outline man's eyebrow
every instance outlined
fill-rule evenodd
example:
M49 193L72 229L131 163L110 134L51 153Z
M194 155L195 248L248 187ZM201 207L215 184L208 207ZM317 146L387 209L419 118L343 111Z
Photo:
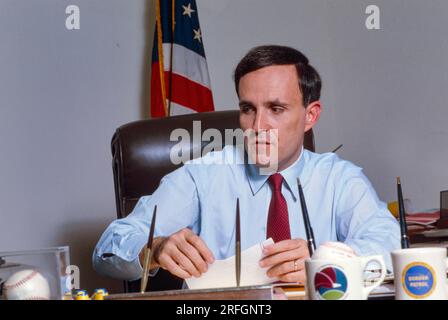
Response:
M266 102L266 105L269 106L276 105L280 106L284 106L285 107L289 105L287 102L283 102L281 101L277 98L278 99L271 100Z
M239 107L247 106L251 106L254 105L250 102L245 100L241 100L240 102L239 100Z

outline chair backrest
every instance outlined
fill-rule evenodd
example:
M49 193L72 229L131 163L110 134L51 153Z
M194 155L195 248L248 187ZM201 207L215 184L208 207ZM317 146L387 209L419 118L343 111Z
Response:
M202 132L208 129L214 128L220 131L223 137L225 129L234 129L239 128L239 111L226 111L199 113L131 122L120 127L116 131L112 139L113 170L117 211L118 218L125 217L130 213L141 196L152 194L157 188L163 176L179 167L170 161L171 148L180 142L178 141L170 141L170 136L174 129L182 128L188 131L191 137L198 134L202 136ZM192 155L199 153L209 142L201 142L202 139L191 139L190 146L182 146L183 152L188 152ZM310 151L314 151L314 138L312 129L305 134L304 147ZM200 121L201 133L193 132L193 121Z

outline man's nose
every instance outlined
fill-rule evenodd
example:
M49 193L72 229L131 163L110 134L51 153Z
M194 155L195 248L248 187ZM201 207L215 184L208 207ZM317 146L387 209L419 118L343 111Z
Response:
M252 129L256 132L263 130L267 130L268 128L268 126L266 116L264 112L263 111L259 111L256 113L256 117L254 119L253 126L252 124Z

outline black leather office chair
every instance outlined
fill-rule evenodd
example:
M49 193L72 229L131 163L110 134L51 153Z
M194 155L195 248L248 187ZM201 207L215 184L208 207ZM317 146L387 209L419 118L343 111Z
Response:
M161 178L181 165L173 165L170 159L171 148L179 142L170 140L170 135L173 130L179 128L186 129L193 137L193 121L201 121L201 133L210 128L218 129L224 138L224 129L239 129L239 111L220 111L214 112L201 113L138 121L129 123L122 126L117 129L112 139L113 172L114 178L117 213L118 218L126 217L132 210L141 196L152 194L157 188ZM148 290L155 291L160 290L179 289L182 285L182 280L173 276L164 270L159 270L158 274L149 283ZM309 150L314 151L314 137L311 129L305 136L304 147ZM196 143L198 141L192 141L190 148L191 155L204 148L209 142ZM138 281L125 283L125 292L135 292L140 290ZM188 150L188 147L184 151Z

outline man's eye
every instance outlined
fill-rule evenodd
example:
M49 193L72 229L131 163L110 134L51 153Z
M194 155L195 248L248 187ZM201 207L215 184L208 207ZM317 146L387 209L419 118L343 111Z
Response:
M242 113L246 114L251 112L252 110L253 112L253 108L249 106L243 106L245 107L241 107L241 109L240 109Z
M284 108L275 106L273 106L272 108L271 106L271 111L272 109L273 113L277 114L283 112Z

